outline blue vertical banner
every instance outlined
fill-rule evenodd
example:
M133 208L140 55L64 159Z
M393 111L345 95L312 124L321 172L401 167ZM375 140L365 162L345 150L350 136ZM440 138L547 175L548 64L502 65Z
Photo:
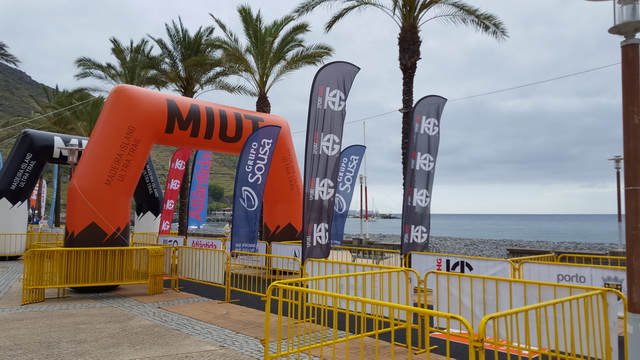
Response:
M233 200L233 207L230 251L255 252L258 238L263 197L272 158L280 131L280 126L263 126L252 133L247 139L241 151L237 167Z
M341 246L344 235L344 230L358 175L359 170L366 148L364 145L352 145L341 151L337 179L338 184L334 207L334 212L332 221L331 236L331 246Z
M54 164L53 167L52 193L52 197L48 220L47 222L50 228L53 228L54 226L55 208L57 200L58 175L59 168L59 164Z
M418 100L411 111L411 119L409 141L407 149L409 161L405 175L401 237L401 254L404 255L410 252L425 252L428 248L430 229L430 208L435 169L440 139L440 119L447 99L436 95L429 95Z
M0 152L0 169L2 169L3 165L3 161L2 152Z
M194 161L189 195L188 227L200 227L206 222L208 206L208 194L212 155L213 152L197 150Z
M302 252L302 262L310 258L328 258L331 248L330 237L335 199L339 162L344 122L346 115L346 103L354 79L360 69L356 66L347 62L332 62L319 69L313 81L310 98L305 151L303 213L302 233L303 237Z

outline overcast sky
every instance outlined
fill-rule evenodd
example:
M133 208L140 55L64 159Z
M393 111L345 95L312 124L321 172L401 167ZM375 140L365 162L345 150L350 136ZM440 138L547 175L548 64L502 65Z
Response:
M506 24L510 38L502 43L468 28L430 22L421 28L423 43L415 83L414 100L433 93L449 99L442 116L440 148L432 197L432 213L541 214L593 214L616 213L615 170L609 158L622 154L620 58L620 37L608 34L607 30L612 24L612 3L576 0L467 1L498 16ZM108 39L113 36L125 43L150 35L165 38L164 24L181 17L186 27L192 32L202 25L213 25L209 12L221 19L235 31L241 33L236 8L238 4L247 3L256 11L260 7L267 22L282 16L298 4L298 0L241 1L159 0L30 1L0 0L0 38L21 61L20 68L38 82L67 89L98 84L88 80L76 81L73 61L82 55L104 62L113 62ZM301 19L313 24L308 43L323 42L335 48L334 60L349 61L360 67L348 99L344 146L363 142L363 122L366 118L367 169L370 204L381 212L401 212L402 201L400 139L401 76L397 60L397 26L391 19L376 11L348 16L327 35L322 31L331 11L323 10ZM318 68L308 68L294 74L278 84L270 93L273 114L281 115L291 123L299 163L302 161L311 81ZM209 91L198 99L253 110L255 99ZM356 193L351 208L359 208L359 197Z

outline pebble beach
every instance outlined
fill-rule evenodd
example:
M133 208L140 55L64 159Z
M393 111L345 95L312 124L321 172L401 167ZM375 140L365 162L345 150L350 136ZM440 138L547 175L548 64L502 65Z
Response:
M567 242L536 241L532 241L501 239L497 240L432 236L430 239L430 247L432 247L434 252L446 254L451 254L468 256L498 258L507 258L507 249L514 248L549 250L551 252L561 251L590 252L607 254L609 250L614 250L618 249L618 244L612 243ZM400 235L384 234L368 234L371 241L385 243L400 243ZM360 236L355 234L345 234L345 239L348 239Z

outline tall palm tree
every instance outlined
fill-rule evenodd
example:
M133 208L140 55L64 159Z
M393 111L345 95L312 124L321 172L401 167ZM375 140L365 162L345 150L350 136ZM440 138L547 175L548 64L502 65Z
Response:
M156 38L149 35L159 48L160 52L160 60L157 64L156 69L160 78L164 81L164 87L186 97L194 98L206 91L213 90L221 90L233 93L242 92L242 87L228 83L226 79L232 72L225 67L220 48L213 36L214 26L202 27L192 34L183 24L180 17L177 24L174 20L171 24L164 24L168 39Z
M238 74L250 86L245 93L257 97L256 104L256 112L271 113L271 106L268 96L269 90L279 81L289 74L305 66L316 66L323 63L324 59L332 55L333 50L330 46L323 44L316 44L306 45L303 36L310 31L310 26L307 22L293 23L297 19L292 15L287 15L268 24L264 21L260 11L254 13L248 5L239 5L237 9L244 32L245 45L241 42L240 38L233 32L218 18L211 14L210 15L224 34L224 39L219 39L226 61L234 67Z
M156 44L160 51L160 61L156 70L165 83L164 87L176 92L183 96L193 98L208 90L222 90L233 93L242 92L242 87L230 84L225 80L231 73L224 65L220 49L213 37L214 28L210 26L206 27L200 27L192 34L183 24L180 17L177 24L174 20L171 24L164 23L168 40L149 36ZM187 236L189 175L189 160L184 174L180 193L178 227L178 235Z
M413 105L413 98L414 80L417 68L417 64L421 57L420 47L422 42L420 27L429 21L436 20L446 24L469 26L498 40L503 40L508 37L507 30L501 21L494 15L483 11L462 1L456 0L303 0L292 12L297 15L306 14L321 6L335 7L337 9L325 26L325 32L331 31L335 24L353 12L373 9L381 11L392 19L400 29L398 36L398 52L399 66L402 73L402 132L402 153L403 175L407 165L406 147L408 143L410 116L409 112Z
M8 47L5 43L0 41L0 63L3 63L17 67L20 62L20 60L8 51Z
M74 64L80 70L75 76L76 79L83 79L92 78L113 86L120 84L127 84L145 87L155 86L161 88L164 84L156 72L158 58L152 54L153 46L148 39L141 39L138 43L134 43L132 39L127 46L123 45L121 41L114 37L108 39L111 43L111 53L116 59L115 63L103 63L88 57L80 57L75 60ZM105 91L94 87L90 90L99 91Z

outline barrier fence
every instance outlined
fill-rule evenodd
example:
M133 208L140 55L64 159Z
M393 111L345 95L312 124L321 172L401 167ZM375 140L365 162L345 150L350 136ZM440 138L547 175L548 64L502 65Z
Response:
M354 358L362 359L397 358L405 359L432 358L433 341L430 337L433 328L420 329L417 324L429 324L429 318L438 318L448 323L467 324L466 320L457 316L401 304L393 300L402 297L390 295L382 301L373 298L394 292L393 285L399 283L409 284L410 274L406 269L396 269L350 274L325 276L275 282L270 286L266 301L267 310L274 309L275 313L265 312L264 359L312 357L349 359ZM451 359L451 337L439 341L439 352ZM378 284L380 289L367 285L358 290L354 289L355 284ZM414 353L418 345L425 345L419 354ZM476 359L473 351L467 354L467 359Z
M309 259L302 268L298 257L261 253L234 252L204 247L176 246L141 246L140 239L152 239L134 235L133 248L96 248L32 249L25 256L25 274L23 288L23 304L44 300L45 288L54 288L149 283L149 293L161 292L163 275L172 279L172 289L179 290L179 280L193 281L224 288L226 302L234 290L267 297L267 309L275 312L273 324L268 313L265 331L265 356L274 357L304 354L311 356L384 357L415 358L437 354L450 358L455 346L457 358L480 358L506 352L518 357L544 354L550 357L566 359L589 358L616 359L619 351L626 355L626 336L621 350L617 343L618 311L622 314L622 326L626 329L626 300L621 292L582 286L435 271L429 271L422 277L416 270L375 264L375 259L352 258L350 262ZM522 275L541 272L532 265L595 268L599 267L518 259L513 262L497 259L476 258L442 254L412 253L412 264L440 259L442 268L449 258L450 272L456 260L460 268L467 262L477 270L516 263ZM432 289L431 301L426 289ZM185 240L176 236L174 240Z
M619 302L626 312L626 300L618 290L535 281L508 279L474 275L439 272L431 272L426 275L424 281L426 287L433 288L433 310L457 315L467 320L474 331L489 344L526 351L539 353L543 351L555 354L578 350L568 345L576 341L576 334L581 334L579 340L604 334L609 338L598 340L610 344L612 354L617 358L619 350L626 355L627 349L626 332L623 333L623 349L618 349L618 327L621 320L622 329L626 329L626 317L617 318ZM579 300L580 308L573 301L576 296L596 291L603 292L604 300ZM576 329L591 324L584 324L584 318L606 327L607 332L601 332L603 328L590 328L597 334ZM508 318L509 322L500 324L504 326L498 331L496 322L486 325L486 317L490 315L494 318ZM445 324L435 324L453 337L465 329L445 328ZM583 306L585 301L596 301L587 306ZM511 341L510 345L498 344L507 341ZM538 316L544 315L544 318L532 318ZM580 353L585 356L593 353Z
M148 283L148 295L163 293L163 265L164 251L158 247L108 247L106 248L46 248L29 250L24 256L24 270L22 304L28 304L45 300L45 289L50 288L80 287Z
M478 338L482 340L486 348L491 349L494 358L498 358L498 348L503 353L524 355L528 357L539 356L550 359L618 359L617 338L617 326L613 327L608 318L611 314L608 310L607 293L597 290L501 312L487 316L481 321L478 332ZM484 359L492 354L481 353L480 359Z
M626 267L626 257L604 256L600 256L576 254L563 254L558 256L557 262L564 263L570 263L588 265L608 266L619 267ZM535 259L531 259L529 260L536 261ZM544 261L542 260L536 260L539 261Z

